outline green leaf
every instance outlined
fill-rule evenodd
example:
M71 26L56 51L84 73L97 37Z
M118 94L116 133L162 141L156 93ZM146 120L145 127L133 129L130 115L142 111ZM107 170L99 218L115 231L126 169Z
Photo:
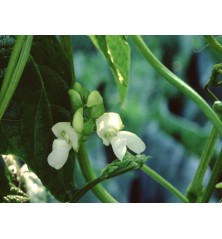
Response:
M107 61L112 70L113 73L116 81L118 90L120 95L121 103L123 103L127 94L129 80L130 58L130 48L126 40L123 36L90 36L90 38L94 44L101 52Z
M14 185L11 181L9 176L9 172L1 155L0 156L0 202L13 202L20 203L29 202L29 199L27 195L21 190Z
M56 170L49 166L47 162L47 158L52 149L52 144L55 137L51 130L52 126L58 122L70 122L72 118L68 91L71 86L71 75L70 66L68 61L55 37L51 36L35 36L33 42L30 59L27 64L18 86L10 104L5 113L3 118L0 123L0 153L4 154L9 153L16 155L26 162L29 168L39 177L42 182L59 201L68 201L76 188L73 175L74 169L74 159L70 157L62 169Z

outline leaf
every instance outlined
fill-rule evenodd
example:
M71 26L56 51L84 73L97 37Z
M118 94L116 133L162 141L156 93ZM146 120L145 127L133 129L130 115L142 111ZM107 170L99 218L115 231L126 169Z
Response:
M29 202L29 199L27 195L21 190L14 185L11 181L8 170L3 159L1 155L0 156L0 202L17 202L15 203Z
M90 38L94 44L101 52L107 61L113 73L116 80L117 87L120 95L121 103L123 103L127 94L129 80L130 58L130 48L127 42L125 37L121 36L90 36Z
M67 201L76 189L73 173L74 171L74 162L73 157L68 159L64 167L60 170L56 170L50 167L47 162L47 157L52 150L52 144L55 137L51 130L52 126L58 122L71 122L71 108L68 95L68 91L71 85L71 75L70 66L68 61L55 37L51 36L36 36L34 39L30 59L27 64L18 86L10 104L0 124L0 153L4 154L9 153L13 154L24 160L30 169L39 177L42 182L59 201Z

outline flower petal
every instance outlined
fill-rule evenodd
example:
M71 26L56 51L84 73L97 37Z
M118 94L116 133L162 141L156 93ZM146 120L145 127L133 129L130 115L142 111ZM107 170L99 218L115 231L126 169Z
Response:
M126 140L123 139L123 140L116 136L111 139L111 143L114 153L118 159L122 160L125 155L126 151Z
M52 128L52 131L56 137L62 139L63 137L62 132L69 132L73 130L73 129L70 122L58 122L60 123L56 123Z
M59 169L63 167L67 160L68 159L69 151L71 148L71 146L64 140L58 139L53 140L52 151L49 155L47 159L49 165L54 168L58 170Z
M72 127L70 122L60 122L56 124L52 127L52 130L55 136L59 139L63 139L67 141L67 139L68 138L64 137L63 133L67 134L69 138L70 142L72 146L75 151L78 151L78 136L74 129ZM67 143L69 143L68 141Z
M126 141L126 146L131 150L137 154L138 154L142 153L145 149L146 147L144 143L137 135L127 131L121 131L117 133L117 136L121 139L123 140L124 138Z
M103 143L108 146L109 145L109 141L104 137L107 131L111 129L115 130L116 131L121 130L124 126L119 115L120 114L109 112L111 113L105 113L100 117L96 120L96 124L97 132L98 136L103 139Z

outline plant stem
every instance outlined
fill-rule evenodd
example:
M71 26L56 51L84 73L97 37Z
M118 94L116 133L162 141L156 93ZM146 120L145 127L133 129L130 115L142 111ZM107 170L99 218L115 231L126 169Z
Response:
M202 191L203 186L203 182L204 176L206 172L213 154L216 142L218 138L218 135L216 129L213 127L207 141L201 156L200 162L198 168L192 181L187 191L187 197L188 197L190 201L194 202L198 201L198 197Z
M76 202L86 193L96 185L99 183L100 183L105 180L104 179L103 177L99 177L97 178L91 182L89 183L75 194L71 200L70 203L74 203Z
M210 35L206 35L204 36L210 47L217 52L217 53L222 54L222 47L214 37Z
M222 171L222 150L221 150L217 158L211 174L211 176L207 186L200 201L201 203L205 203L209 201L216 184L219 178Z
M84 177L85 177L86 181L90 183L91 182L97 178L95 174L89 161L86 149L84 143L82 143L79 150L78 155L78 159L80 167ZM100 183L92 188L92 190L97 197L103 202L108 203L115 203L118 201L112 197L104 188Z
M9 61L5 76L4 78L2 87L0 93L0 103L1 101L0 110L0 119L1 121L3 115L11 100L16 89L24 69L28 59L32 43L33 37L34 36L18 36Z
M156 172L152 169L146 165L143 165L141 169L143 171L149 176L153 178L153 179L164 187L173 194L184 202L187 203L189 203L189 200L171 184Z
M101 180L101 178L96 176L90 163L88 157L87 151L84 143L82 143L79 150L78 155L78 159L81 171L85 179L89 184L84 187L81 191L83 192L79 192L79 198L89 190L89 187L92 187L92 190L95 195L103 202L108 203L114 203L119 202L111 196L101 184L100 183L99 185L97 180ZM70 63L70 68L72 72L72 74L73 84L75 81L75 74L73 58L73 53L72 48L71 37L69 36L61 36L61 43L64 50L68 56ZM97 186L94 186L94 182L95 184Z
M72 40L70 35L62 35L60 36L61 42L61 46L62 48L69 60L71 72L72 78L72 86L75 82L75 71L73 65L74 67L73 55Z
M153 67L158 73L164 77L167 81L173 85L180 91L193 101L202 111L213 124L217 130L221 137L222 135L222 124L218 116L201 96L188 85L168 69L157 59L146 45L140 36L131 36L134 41L134 42L142 54L145 58Z
M8 87L10 83L10 81L9 81L14 70L18 61L19 57L25 41L26 40L26 36L22 35L17 37L15 44L13 48L13 50L10 57L7 68L4 78L3 83L1 89L1 91L5 92Z

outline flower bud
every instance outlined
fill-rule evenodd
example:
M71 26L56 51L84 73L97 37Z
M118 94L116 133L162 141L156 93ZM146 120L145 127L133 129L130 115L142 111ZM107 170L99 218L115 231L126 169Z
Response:
M90 93L88 89L84 87L83 88L83 99L84 103L86 103L89 95Z
M216 188L221 189L222 187L222 182L218 183L215 185Z
M74 90L79 93L80 97L83 98L83 88L81 84L79 82L75 82L75 84L73 86L73 90Z
M73 117L73 122L72 122L74 130L79 134L81 134L82 133L84 120L83 115L83 108L79 108L75 113Z
M89 95L87 101L87 107L91 107L97 105L103 104L103 99L99 92L95 90L96 91L92 91Z
M91 118L96 119L100 117L100 116L104 114L105 111L104 106L103 104L98 104L100 105L96 105L91 108L91 112L90 114Z
M71 88L68 92L69 94L72 107L74 110L75 111L76 111L83 106L83 104L80 94L76 91L72 89Z
M79 93L82 98L83 94L83 88L79 82L75 82L74 86L73 87L74 90Z
M90 119L84 123L84 125L82 133L84 136L89 136L93 133L95 124L93 120L94 119Z

